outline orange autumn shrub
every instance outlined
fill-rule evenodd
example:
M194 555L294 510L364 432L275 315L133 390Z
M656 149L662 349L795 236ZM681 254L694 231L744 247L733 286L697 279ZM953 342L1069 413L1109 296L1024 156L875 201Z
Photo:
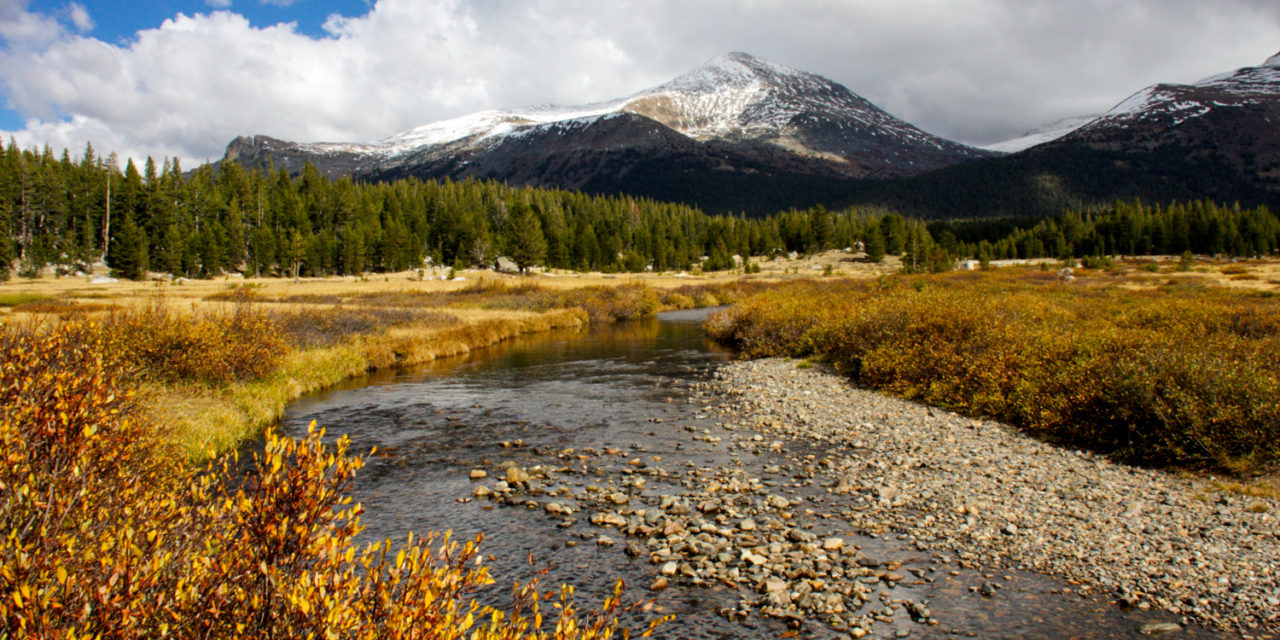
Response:
M228 310L183 314L173 308L160 297L141 306L113 312L100 328L107 343L107 350L145 377L169 381L194 381L215 384L259 378L273 371L286 349L285 336L274 315L250 303L237 304Z
M476 541L459 544L445 536L358 545L361 509L345 495L362 460L347 455L348 439L327 445L314 425L301 441L271 433L248 476L236 477L234 460L225 459L206 469L192 471L172 461L123 385L118 362L102 357L110 343L99 327L66 323L45 333L12 329L0 333L0 438L5 462L0 467L0 638L352 638L512 639L521 638L609 638L619 631L620 597L616 594L598 609L578 614L564 590L557 614L543 617L542 604L548 597L534 582L518 588L515 608L506 613L479 606L473 595L492 580L478 560Z
M862 385L970 414L997 418L1061 443L1113 453L1122 459L1145 464L1236 467L1265 465L1280 458L1280 313L1280 297L1212 288L1141 291L1061 282L1052 277L956 274L868 283L808 283L757 294L707 324L713 335L751 357L822 354Z

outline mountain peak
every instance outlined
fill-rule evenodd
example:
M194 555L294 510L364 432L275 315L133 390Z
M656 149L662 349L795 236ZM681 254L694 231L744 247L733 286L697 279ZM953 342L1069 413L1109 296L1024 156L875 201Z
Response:
M933 136L889 114L832 80L741 52L731 52L705 61L702 65L662 85L614 100L577 106L486 111L423 125L370 144L281 143L233 146L227 157L251 163L297 166L309 161L329 167L335 175L349 172L370 180L414 175L420 177L485 177L573 188L626 183L652 197L651 184L690 185L684 171L729 171L735 184L761 172L783 180L843 180L849 178L884 178L913 174L990 154Z
M738 89L767 84L775 84L783 78L808 77L813 75L743 52L731 52L710 59L698 67L675 78L655 88L659 90L682 91L706 91L727 88Z
M1280 51L1278 53L1272 56L1265 61L1261 66L1263 67L1280 69Z

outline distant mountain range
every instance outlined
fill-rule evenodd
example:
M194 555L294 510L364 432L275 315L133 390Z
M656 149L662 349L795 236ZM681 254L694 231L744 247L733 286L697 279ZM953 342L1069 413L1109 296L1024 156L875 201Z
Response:
M987 147L1012 150L1029 140L1035 144L1012 155L939 169L920 176L858 185L843 203L885 205L913 215L942 218L1039 215L1137 197L1155 203L1207 198L1226 203L1265 204L1280 211L1280 56L1276 54L1257 67L1247 67L1190 84L1159 84L1139 91L1105 113L1084 123L1066 121L1053 132Z
M272 165L297 173L308 161L329 177L344 175L371 181L413 178L493 179L515 184L628 194L689 203L713 212L736 211L758 214L819 203L885 205L927 217L1043 214L1118 198L1181 199L1200 197L1274 204L1280 190L1280 53L1258 67L1245 68L1188 85L1157 85L1140 91L1101 116L1069 119L982 150L935 136L893 116L832 80L741 53L730 53L656 87L625 98L577 107L542 107L518 111L489 111L426 125L368 144L286 142L262 135L232 140L223 159L254 167Z

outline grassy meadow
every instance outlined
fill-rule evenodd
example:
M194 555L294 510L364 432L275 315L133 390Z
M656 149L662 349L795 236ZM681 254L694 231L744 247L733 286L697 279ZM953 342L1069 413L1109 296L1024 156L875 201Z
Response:
M357 545L361 510L345 496L362 460L348 452L346 438L328 445L317 427L299 441L269 433L250 480L231 487L220 481L236 464L223 453L267 428L298 396L368 371L463 353L530 332L647 317L664 310L737 303L708 323L710 332L748 356L786 355L827 359L861 384L967 413L996 417L1063 444L1098 449L1136 463L1248 473L1274 468L1280 451L1280 280L1276 263L1200 263L1189 269L1173 260L1143 260L1076 270L1068 282L1049 264L924 276L893 276L894 265L870 265L833 251L798 264L779 261L753 276L511 276L465 272L462 282L425 279L412 272L364 279L240 280L94 284L82 278L19 280L0 285L0 434L5 458L0 473L0 637L197 638L347 637L352 638L616 638L623 609L620 593L585 611L573 607L570 588L547 592L535 582L517 587L514 608L500 612L477 605L475 592L493 581L477 562L478 546L438 536ZM1260 483L1228 480L1223 491L1275 491Z
M108 351L117 355L156 423L165 425L164 438L197 463L261 432L279 417L288 403L302 395L379 368L419 363L487 347L523 334L652 316L659 311L724 304L771 279L740 280L722 275L684 278L604 275L522 277L466 270L458 280L444 281L409 272L365 278L278 279L92 283L86 278L44 278L0 284L0 319L12 326L82 323L101 334Z

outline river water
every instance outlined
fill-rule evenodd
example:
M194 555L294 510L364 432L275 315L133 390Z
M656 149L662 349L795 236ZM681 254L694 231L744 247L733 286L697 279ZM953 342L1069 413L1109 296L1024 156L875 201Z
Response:
M403 540L407 533L451 530L457 540L485 534L481 549L498 584L483 598L502 605L512 583L545 572L544 585L574 584L581 608L599 603L620 578L627 586L627 602L653 598L649 612L634 614L629 622L671 612L677 619L659 628L657 638L850 637L814 620L794 630L781 621L754 616L731 622L717 612L737 604L740 594L724 586L674 586L654 594L646 589L657 573L646 557L629 558L619 531L591 526L586 511L570 517L550 517L541 509L472 499L471 469L486 469L491 485L504 462L561 469L565 459L587 460L588 473L554 473L548 491L563 491L566 504L589 485L619 485L645 478L644 487L629 487L640 498L680 492L682 471L733 467L752 477L768 477L790 461L784 452L741 453L727 443L691 439L716 421L704 381L731 355L705 339L698 326L706 312L675 312L654 320L520 338L491 349L404 369L374 373L293 403L281 423L286 432L299 435L313 419L333 434L350 434L353 453L379 449L358 475L353 497L366 507L364 537ZM853 537L821 513L839 513L830 496L813 486L788 489L810 501L816 533L839 533L871 554L893 559L929 578L882 588L885 598L927 603L938 625L918 624L903 612L874 628L874 637L1139 638L1141 626L1174 619L1165 613L1122 610L1100 596L1080 596L1072 585L1026 572L966 570L889 538ZM1233 637L1190 626L1173 634L1179 638ZM594 541L604 532L618 541L617 546L601 547ZM989 581L1001 587L985 596L978 587Z

